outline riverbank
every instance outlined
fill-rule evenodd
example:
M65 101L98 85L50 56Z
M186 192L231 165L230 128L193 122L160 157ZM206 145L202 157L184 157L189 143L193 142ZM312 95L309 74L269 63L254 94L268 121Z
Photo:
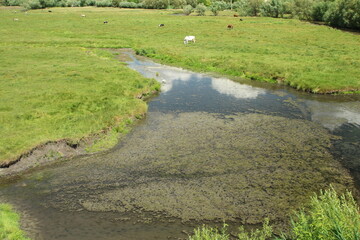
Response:
M31 157L32 153L43 152L39 155L48 159L70 156L107 149L117 143L119 134L127 132L129 126L134 120L142 118L148 109L146 103L142 98L159 90L160 84L153 79L147 79L132 71L115 59L112 54L105 51L63 47L59 48L39 47L25 48L13 46L6 49L2 48L4 54L2 64L7 67L1 72L5 74L1 81L2 90L1 101L1 131L3 136L0 140L0 163L2 167L6 167L25 157ZM50 149L46 148L50 142L54 147Z

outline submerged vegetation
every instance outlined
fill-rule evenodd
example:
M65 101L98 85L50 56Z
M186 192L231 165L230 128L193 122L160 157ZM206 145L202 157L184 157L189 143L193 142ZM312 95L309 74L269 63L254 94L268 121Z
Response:
M272 232L272 228L269 224L268 220L265 221L262 228L251 232L250 234L245 231L243 227L239 227L239 233L236 239L243 240L264 240L268 239L287 240L317 240L321 239L332 240L360 240L360 217L359 208L351 193L347 191L345 194L338 195L332 186L330 189L323 191L318 195L315 194L311 199L310 205L307 210L302 210L296 213L291 222L290 235L282 234L282 237L275 237ZM226 240L230 239L230 235L226 228L226 224L220 231L216 228L205 226L194 230L194 236L189 236L189 240Z
M12 207L10 205L6 204L0 204L0 239L13 240L29 240L26 236L25 238L24 232L20 229L19 224L19 215L13 211Z

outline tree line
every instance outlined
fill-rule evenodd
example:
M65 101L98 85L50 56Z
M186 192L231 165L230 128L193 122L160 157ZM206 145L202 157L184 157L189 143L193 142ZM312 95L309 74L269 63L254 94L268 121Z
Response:
M0 0L0 4L7 6L22 6L27 9L34 9L50 7L77 7L86 6L109 7L134 8L148 8L152 9L183 8L185 14L190 14L195 11L198 15L204 15L206 10L210 10L215 15L224 10L230 9L238 12L240 16L264 16L277 18L282 17L286 17L297 18L301 20L325 22L324 23L334 27L356 29L360 30L360 0L225 0L221 1L209 0Z

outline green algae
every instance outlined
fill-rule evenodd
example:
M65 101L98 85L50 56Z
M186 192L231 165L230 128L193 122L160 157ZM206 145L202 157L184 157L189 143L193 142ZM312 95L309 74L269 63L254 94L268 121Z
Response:
M246 224L259 224L266 217L275 222L286 222L290 213L307 202L310 195L333 184L340 192L346 188L353 190L353 180L349 174L332 156L329 151L334 136L317 124L309 121L258 114L221 115L198 112L171 114L152 113L146 123L135 129L128 135L117 149L112 152L84 158L79 161L68 162L66 166L55 169L50 182L51 192L44 204L61 209L103 212L112 211L125 214L134 213L144 216L143 222L156 221L166 218L176 218L186 222L191 220L202 221L234 221Z

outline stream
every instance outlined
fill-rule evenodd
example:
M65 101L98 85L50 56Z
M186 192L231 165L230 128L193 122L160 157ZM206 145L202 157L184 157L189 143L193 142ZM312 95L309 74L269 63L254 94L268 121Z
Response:
M129 53L128 66L147 77L154 78L162 83L161 94L150 99L147 116L113 149L100 153L63 160L28 172L1 186L0 201L12 203L22 215L22 227L33 240L129 239L186 239L195 227L205 224L221 226L224 221L230 225L230 230L236 232L236 227L243 224L249 227L260 225L266 216L279 231L286 228L292 211L306 204L314 192L328 188L331 183L339 192L347 188L357 195L360 185L360 96L331 96L302 93L286 87L254 82L238 83L225 78L196 73L155 63L148 60L138 59Z

